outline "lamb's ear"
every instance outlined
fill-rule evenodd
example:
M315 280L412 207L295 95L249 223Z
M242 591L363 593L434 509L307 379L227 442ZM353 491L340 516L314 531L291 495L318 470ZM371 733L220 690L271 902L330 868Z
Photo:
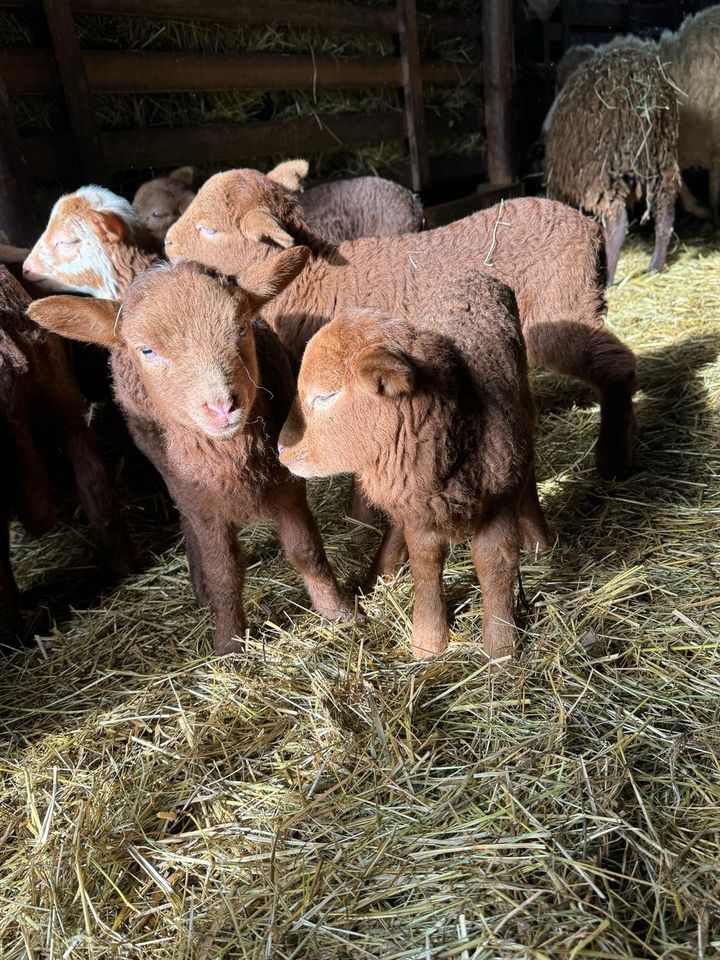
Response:
M412 392L415 385L415 370L410 360L401 354L381 346L368 347L360 354L355 365L355 371L360 387L367 392L376 395L395 397Z
M192 187L195 173L193 166L184 166L171 171L168 175L169 178L176 180L188 187Z
M284 230L280 222L267 211L259 207L251 210L243 217L240 226L241 231L247 239L257 242L265 241L274 243L280 247L286 249L293 246L295 242L294 238Z
M118 242L124 240L128 231L126 223L117 214L107 211L96 211L92 210L89 216L90 223L95 233L99 236L101 240L107 240L111 242Z
M305 178L307 177L309 169L309 164L306 160L300 159L296 159L283 162L279 164L267 174L267 178L279 184L292 193L298 193L302 191Z
M310 255L310 250L303 246L294 246L270 260L252 267L245 271L238 281L243 290L260 306L268 302L276 296L292 282L302 270L306 264Z
M121 346L123 342L116 331L118 316L121 305L119 301L67 295L58 295L36 300L27 307L28 314L37 324L66 338L88 342L109 348Z

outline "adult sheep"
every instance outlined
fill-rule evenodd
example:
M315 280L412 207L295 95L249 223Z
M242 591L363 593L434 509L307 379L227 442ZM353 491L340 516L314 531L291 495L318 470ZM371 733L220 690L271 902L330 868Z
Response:
M280 163L267 176L299 195L299 202L307 221L320 236L333 243L368 236L386 236L419 231L423 222L423 207L419 198L405 187L384 178L373 176L337 180L311 187L303 191L303 182L310 166L304 160L293 160ZM141 217L147 229L162 241L171 225L178 220L195 195L192 189L193 167L183 167L170 173L167 177L158 178L141 185L133 200L133 205Z
M545 163L548 195L600 216L604 227L609 284L613 281L619 256L628 228L628 209L644 201L643 221L652 217L655 227L655 245L649 271L658 271L664 266L673 225L675 205L680 186L678 159L679 109L676 90L661 65L656 45L633 37L600 48L576 66L557 96L547 120Z
M664 32L659 43L660 57L680 91L679 161L682 169L696 166L709 170L709 195L711 216L717 224L720 217L720 6L713 6L685 19L677 33ZM693 205L692 198L683 199L693 212L700 212L697 204Z
M601 232L597 224L571 208L553 201L530 198L512 200L436 230L396 237L361 239L332 246L320 239L304 219L295 194L257 171L245 169L219 174L208 180L184 215L170 230L165 245L171 258L186 257L228 273L239 273L294 244L306 244L312 251L311 261L295 285L266 308L266 316L298 363L309 337L339 311L371 306L396 316L412 315L419 301L444 292L437 268L447 264L484 270L508 284L515 292L530 363L586 380L595 390L601 403L601 427L596 453L599 470L606 476L621 476L628 470L634 423L632 397L635 386L635 357L604 325L605 274Z

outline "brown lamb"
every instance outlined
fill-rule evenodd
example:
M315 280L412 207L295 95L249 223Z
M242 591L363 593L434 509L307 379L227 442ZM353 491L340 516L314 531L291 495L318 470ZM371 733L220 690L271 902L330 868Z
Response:
M676 200L681 186L678 160L679 96L659 60L657 44L631 36L601 47L577 65L565 81L551 109L547 122L545 160L548 196L577 206L602 218L605 235L608 281L613 281L619 255L628 230L628 209L644 202L643 220L653 218L655 226L655 247L648 270L657 272L663 268L673 227Z
M509 285L515 293L530 363L586 380L596 391L601 405L601 428L595 456L602 475L623 476L629 466L634 423L632 397L635 387L635 357L604 325L604 254L600 226L578 212L555 201L530 198L512 200L435 230L396 237L362 239L331 246L319 239L306 223L291 192L256 171L244 169L210 177L184 215L169 231L165 247L171 257L187 257L228 273L240 273L298 242L312 248L311 261L293 288L268 305L264 314L298 363L308 339L337 313L359 307L372 307L397 316L414 316L419 302L443 293L442 267L448 266L483 269Z
M256 313L294 279L306 263L309 251L295 247L247 274L243 290L232 280L212 277L195 264L162 265L147 272L132 284L123 302L67 296L50 297L31 306L34 320L65 336L110 347L115 394L136 444L163 476L180 513L194 591L201 606L209 603L216 617L214 650L218 655L240 650L247 625L242 599L245 563L237 545L235 525L258 520L274 522L287 557L304 581L316 609L331 620L350 620L354 611L337 586L305 495L305 485L282 468L276 456L277 437L292 401L295 382L285 353L276 335Z
M135 193L132 203L146 229L162 244L168 229L181 215L192 201L195 195L193 189L194 169L190 165L172 170L167 176L156 178L141 185Z
M332 243L367 236L387 236L421 230L424 215L421 200L408 189L392 181L376 176L339 180L310 187L301 193L309 167L306 161L292 160L279 165L267 175L295 193L300 193L299 203L307 221L318 234ZM142 185L135 194L133 205L148 230L162 243L170 226L177 221L195 196L192 190L193 167L183 167L170 173L167 177L157 178Z
M513 595L519 568L519 545L545 544L549 535L537 497L533 468L533 415L525 349L514 296L508 286L475 270L444 277L444 293L420 305L411 323L370 308L339 315L313 336L304 352L298 383L298 396L280 436L280 460L297 476L314 477L353 472L369 500L388 514L392 524L385 537L375 569L385 568L389 552L397 560L396 545L406 540L416 592L411 649L416 658L443 653L449 638L442 588L443 565L452 542L468 536L472 538L472 553L484 600L483 644L491 660L511 654L515 630Z
M73 377L62 340L34 326L27 314L30 297L4 267L0 267L0 460L2 467L0 474L0 633L4 639L23 636L17 593L9 558L8 519L15 514L29 532L38 535L51 528L55 517L55 503L51 481L38 442L46 438L60 443L73 468L79 502L97 532L106 564L122 574L130 571L131 551L116 510L106 470L96 451L93 433L86 422L87 404Z

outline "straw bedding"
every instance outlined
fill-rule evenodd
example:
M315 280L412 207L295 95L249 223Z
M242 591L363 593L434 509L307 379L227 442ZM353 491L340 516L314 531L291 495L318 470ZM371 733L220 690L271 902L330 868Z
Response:
M637 237L628 244L610 300L610 322L640 354L638 473L623 485L601 485L591 464L598 409L571 384L543 374L534 378L541 418L538 445L542 497L560 540L548 555L524 557L523 578L528 607L514 667L492 676L477 651L483 612L466 548L455 549L444 578L455 613L452 648L435 664L411 664L409 657L410 580L407 574L363 599L369 622L341 631L306 611L304 596L267 527L245 531L241 538L251 558L246 600L255 630L247 655L219 662L209 659L209 618L196 609L175 529L153 487L129 503L128 519L146 549L144 572L94 597L88 531L72 518L38 544L15 532L14 560L26 590L68 568L74 606L27 651L6 657L0 677L0 955L4 958L387 958L532 958L536 960L595 958L712 958L720 952L720 252L716 238L683 243L662 276L646 276L647 244ZM348 484L338 479L313 486L313 499L333 562L347 581L356 577L372 546L373 534L350 528L341 515ZM140 465L130 458L120 472L130 488Z

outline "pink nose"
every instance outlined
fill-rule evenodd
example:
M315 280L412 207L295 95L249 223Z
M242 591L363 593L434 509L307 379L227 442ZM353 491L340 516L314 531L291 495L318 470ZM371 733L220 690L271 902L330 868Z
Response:
M229 414L234 410L235 406L233 398L222 402L207 402L205 405L208 411L211 415L211 419L215 420L223 426L229 423Z

